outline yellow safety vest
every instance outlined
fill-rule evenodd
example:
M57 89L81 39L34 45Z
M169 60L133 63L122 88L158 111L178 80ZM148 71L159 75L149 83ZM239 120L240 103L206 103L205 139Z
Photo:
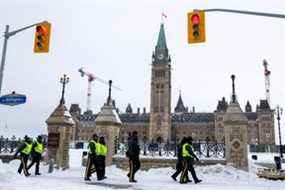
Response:
M187 148L189 145L192 150L193 150L192 146L188 143L186 143L183 145L182 152L182 156L186 158L188 157L193 158L193 156L188 152Z
M106 145L100 144L100 151L99 155L106 156L108 151L108 149Z
M25 142L26 146L21 152L22 153L28 155L31 153L32 147L32 143L28 144L30 143Z
M34 147L35 152L42 154L44 149L43 146L43 144L38 142L37 140L35 141L36 143L35 149Z
M92 143L96 144L95 145L96 151L96 155L99 155L100 153L100 143L95 142L97 141L91 140L90 140L89 144ZM90 146L89 148L89 153L91 153Z

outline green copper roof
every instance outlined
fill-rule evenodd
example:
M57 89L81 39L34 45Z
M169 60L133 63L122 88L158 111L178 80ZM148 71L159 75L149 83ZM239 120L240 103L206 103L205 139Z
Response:
M162 49L166 48L165 49L167 48L165 34L164 28L164 24L162 23L161 22L160 29L160 30L157 43L157 48L162 48Z

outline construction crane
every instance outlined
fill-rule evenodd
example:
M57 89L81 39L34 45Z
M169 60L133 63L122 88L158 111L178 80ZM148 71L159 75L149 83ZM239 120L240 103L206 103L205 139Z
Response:
M86 71L82 68L81 68L78 70L82 77L87 76L88 80L87 98L87 111L91 110L91 99L92 87L92 83L95 79L96 80L104 84L109 85L109 84L110 83L105 80L98 77L94 74ZM111 86L114 88L118 90L122 90L121 89L115 86Z
M270 97L270 77L271 71L268 70L268 64L266 60L264 58L263 62L264 70L265 82L266 98L267 101L269 105L271 104Z

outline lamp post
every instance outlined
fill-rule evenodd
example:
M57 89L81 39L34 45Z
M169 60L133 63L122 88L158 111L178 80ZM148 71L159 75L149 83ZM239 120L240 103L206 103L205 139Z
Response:
M281 133L280 125L281 115L283 114L283 110L278 104L276 110L278 124L279 140L279 144L280 158L282 161L283 157L282 148Z
M60 83L62 83L62 94L60 102L60 104L65 104L64 93L65 95L65 87L66 85L69 81L69 76L68 78L66 74L64 74L63 77L60 78Z

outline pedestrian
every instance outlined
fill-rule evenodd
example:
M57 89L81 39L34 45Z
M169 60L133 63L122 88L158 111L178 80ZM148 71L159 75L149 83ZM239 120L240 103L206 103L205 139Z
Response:
M44 148L42 136L39 135L35 141L34 142L32 146L31 157L32 155L32 161L27 168L28 170L35 164L36 164L35 169L35 175L41 175L40 171L39 173L40 162L42 157L42 153L44 152Z
M127 175L129 178L129 182L136 182L138 181L133 178L135 178L135 174L140 168L140 159L139 161L140 148L138 144L138 138L137 133L135 130L132 134L129 144L128 150L126 154L126 155L129 159L129 172Z
M21 174L22 170L24 171L24 175L27 176L31 175L30 174L28 171L27 166L28 159L32 149L32 139L31 139L27 136L26 135L23 142L22 142L14 155L15 160L20 152L20 157L21 163L18 169L18 173Z
M187 137L185 142L182 147L183 164L183 168L182 173L180 179L180 183L187 183L188 170L189 170L195 183L199 183L203 180L198 179L196 175L196 173L193 166L194 160L195 158L198 162L199 160L199 158L195 155L192 143L193 140L192 137Z
M94 173L97 169L97 157L99 149L98 137L96 133L94 134L93 134L92 138L89 142L88 147L89 151L86 166L85 175L84 180L87 181L91 181L90 176L91 178L92 173ZM98 173L97 176L98 178Z
M97 169L98 180L101 180L106 179L105 173L105 169L106 165L105 161L108 150L106 145L104 137L103 136L99 138L99 146L100 146L98 158L98 171Z
M171 176L174 181L177 181L177 179L176 179L178 175L182 172L183 166L183 161L182 148L185 143L186 143L186 139L185 136L177 146L177 159L176 168L176 172ZM186 177L188 182L193 182L189 179L188 175Z
M1 134L0 139L0 154L2 151L3 146L4 148L4 142L5 140L3 136Z

